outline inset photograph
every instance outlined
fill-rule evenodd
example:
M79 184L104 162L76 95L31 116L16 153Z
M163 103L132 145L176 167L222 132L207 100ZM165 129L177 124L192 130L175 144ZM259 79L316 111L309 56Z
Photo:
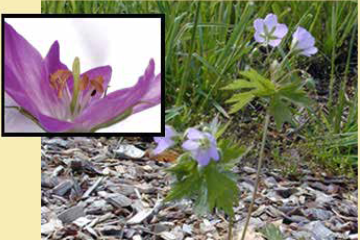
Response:
M94 15L88 14L76 15L2 14L2 50L2 72L2 136L9 136L88 136L100 136L117 134L132 135L146 134L154 136L164 135L164 116L162 100L162 68L164 61L162 57L164 43L163 32L164 19L162 14L102 15Z

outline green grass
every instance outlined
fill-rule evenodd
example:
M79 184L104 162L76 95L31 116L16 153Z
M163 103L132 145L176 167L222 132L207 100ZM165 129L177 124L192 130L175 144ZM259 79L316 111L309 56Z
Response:
M286 23L289 29L289 33L280 46L284 53L291 40L291 34L299 24L310 31L316 39L316 45L319 49L319 53L310 58L303 57L292 63L310 71L316 82L326 86L328 92L326 103L328 110L326 114L317 105L313 107L321 111L313 113L313 118L305 129L309 144L318 147L318 137L326 135L334 139L341 139L338 144L343 145L343 139L354 133L354 124L357 129L357 90L357 1L330 2L272 1L260 2L215 1L207 2L135 1L42 1L42 13L94 13L98 14L117 13L164 13L166 17L165 79L166 83L166 122L182 129L203 121L210 121L217 113L224 119L229 119L229 105L224 103L233 93L218 90L237 79L240 71L250 66L260 69L265 67L264 60L259 55L260 50L254 51L253 30L253 21L259 17L263 18L269 13L275 13L280 23ZM347 151L341 146L330 144L324 140L320 144L326 153L333 151L354 156L357 143L357 136L356 141L346 145ZM269 58L279 58L281 54L271 50ZM245 111L257 111L250 107L236 115L241 117Z

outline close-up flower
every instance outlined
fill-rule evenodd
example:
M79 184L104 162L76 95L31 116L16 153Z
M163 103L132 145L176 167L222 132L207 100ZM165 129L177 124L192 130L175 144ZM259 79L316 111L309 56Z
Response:
M218 161L219 159L219 154L218 152L216 140L214 136L207 132L202 132L194 128L189 128L186 133L188 140L185 141L182 145L182 147L186 150L191 152L193 158L198 161L198 162L200 166L204 166L208 165L211 159Z
M134 86L108 93L107 92L112 73L112 66L102 66L81 72L80 58L74 57L73 65L69 68L60 61L60 46L58 40L53 43L44 59L37 50L10 25L5 22L4 27L5 52L4 63L4 82L6 99L10 99L5 104L6 108L12 111L17 111L33 121L42 129L47 132L93 132L121 121L134 114L159 104L161 100L161 74L155 74L155 61L151 59L144 73ZM5 124L5 131L17 131L17 129L8 129L6 119ZM14 106L8 103L13 102Z
M174 145L175 145L174 137L178 136L177 132L171 127L171 126L167 125L165 127L165 137L154 137L154 141L158 144L156 148L155 148L153 152L155 155L160 154L160 153Z
M299 26L293 34L293 38L291 46L292 50L298 51L299 54L304 55L309 57L310 56L316 53L317 53L318 49L314 46L315 44L315 38L305 29Z
M266 19L261 19L259 18L254 21L254 25L255 31L254 37L257 42L274 47L278 46L281 42L282 38L287 34L288 30L287 25L278 23L276 14L269 14L264 18Z

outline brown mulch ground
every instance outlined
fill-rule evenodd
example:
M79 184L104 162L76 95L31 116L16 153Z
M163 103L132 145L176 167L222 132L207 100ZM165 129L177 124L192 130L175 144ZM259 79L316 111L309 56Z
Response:
M171 177L166 174L164 170L173 163L168 162L175 157L171 154L155 159L150 158L146 151L154 146L147 139L127 138L98 138L42 138L41 179L41 231L42 239L161 239L169 240L194 239L226 239L228 232L228 221L220 212L200 218L193 213L191 201L184 201L173 203L162 203L170 187ZM358 239L357 226L357 205L358 197L356 181L342 177L331 177L321 173L315 173L304 166L300 168L301 178L293 180L282 177L280 169L263 169L259 194L250 224L251 228L246 239L266 239L256 232L270 222L279 227L286 240L297 239L329 240L334 239ZM246 167L241 162L233 169L239 176L240 200L239 205L235 210L234 239L239 239L239 234L246 215L254 184L255 170L248 162Z

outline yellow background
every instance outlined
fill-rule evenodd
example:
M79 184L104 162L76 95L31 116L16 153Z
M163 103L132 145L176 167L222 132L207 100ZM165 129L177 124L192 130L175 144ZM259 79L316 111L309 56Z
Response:
M41 220L40 214L41 194L40 182L41 172L40 164L41 154L41 138L0 138L0 167L1 171L0 176L0 239L9 240L37 240L41 238L40 232ZM1 0L0 7L1 13L41 13L41 0Z

